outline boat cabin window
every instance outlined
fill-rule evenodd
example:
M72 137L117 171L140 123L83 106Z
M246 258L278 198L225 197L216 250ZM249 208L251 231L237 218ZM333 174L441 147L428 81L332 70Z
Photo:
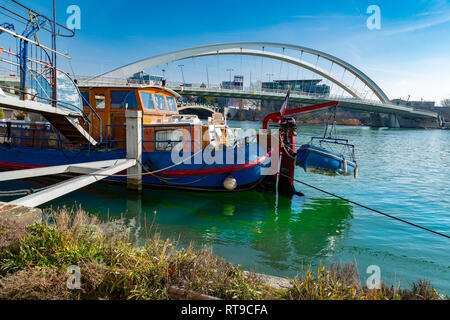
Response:
M111 91L111 109L138 109L136 96L134 91Z
M165 99L163 95L155 94L156 101L158 109L158 110L162 111L166 111L167 109L167 107Z
M104 94L96 94L95 97L95 105L96 109L105 109L106 103L106 98Z
M155 104L153 99L153 95L151 93L145 92L141 92L141 96L144 109L155 110Z
M176 98L170 97L166 97L167 103L170 111L176 112L177 110L177 105L175 99Z
M183 141L184 137L184 131L182 130L163 130L159 131L155 131L155 150L158 151L172 151L175 147L176 146Z

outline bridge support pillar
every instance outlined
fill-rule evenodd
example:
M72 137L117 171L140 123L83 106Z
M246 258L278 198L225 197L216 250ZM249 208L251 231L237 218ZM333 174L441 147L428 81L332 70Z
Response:
M378 128L386 126L384 124L384 123L383 119L380 113L371 113L370 116L371 127L375 127Z
M142 152L143 148L142 131L142 111L128 110L126 113L126 137L127 155L127 159L137 160L136 165L132 167L127 170L128 177L127 178L127 189L135 191L142 192Z
M400 128L400 125L398 116L395 114L389 114L388 123L388 127L391 128Z

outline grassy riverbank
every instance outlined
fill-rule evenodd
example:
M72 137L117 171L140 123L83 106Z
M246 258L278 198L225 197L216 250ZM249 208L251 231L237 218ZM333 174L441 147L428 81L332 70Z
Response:
M64 300L73 299L171 299L174 288L223 299L246 300L274 299L301 300L331 299L340 300L391 300L395 299L436 300L441 298L427 281L415 282L408 291L384 286L379 290L370 290L360 284L360 278L355 265L323 267L316 271L306 271L298 278L290 279L290 288L276 289L267 285L260 276L244 272L237 267L215 256L208 250L196 250L192 247L182 250L177 250L172 242L163 239L156 233L141 247L133 246L125 226L119 222L102 223L81 210L70 211L61 210L52 214L52 223L48 225L21 226L13 222L0 219L0 299ZM67 280L69 276L66 271L69 266L78 266L81 271L81 290L67 290Z

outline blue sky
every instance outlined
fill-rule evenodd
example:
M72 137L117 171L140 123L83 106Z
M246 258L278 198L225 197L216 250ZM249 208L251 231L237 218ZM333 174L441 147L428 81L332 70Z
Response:
M333 1L329 0L313 1L272 1L229 0L225 1L136 1L112 0L108 1L82 0L57 0L57 19L64 24L68 16L66 10L69 5L76 4L81 8L82 26L75 39L63 40L59 45L60 50L67 50L73 58L73 66L78 74L95 75L143 58L171 51L205 44L236 41L265 41L289 43L309 47L330 53L356 66L377 82L390 98L407 97L418 100L422 98L439 101L450 96L450 1L437 0L383 1ZM382 30L369 30L365 24L369 16L366 11L370 5L377 5L381 8ZM51 16L52 0L23 0L24 3Z

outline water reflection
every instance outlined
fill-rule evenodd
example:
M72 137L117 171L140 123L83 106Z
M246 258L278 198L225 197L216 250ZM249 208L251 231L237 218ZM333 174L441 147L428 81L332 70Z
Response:
M312 199L306 202L301 206L292 207L292 200L283 198L279 203L280 207L278 212L278 216L273 215L269 215L264 223L260 227L260 231L254 235L252 242L252 247L256 250L262 253L261 258L264 259L264 263L273 268L280 269L287 269L294 264L310 263L312 258L317 257L325 257L332 254L338 241L343 238L346 229L350 227L350 219L352 219L352 207L345 202L339 200L317 199Z

